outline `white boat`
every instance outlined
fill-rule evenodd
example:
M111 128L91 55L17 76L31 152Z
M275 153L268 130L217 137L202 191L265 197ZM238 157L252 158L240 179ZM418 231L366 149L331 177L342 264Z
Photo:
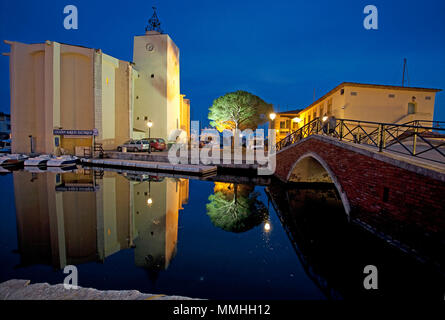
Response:
M49 167L56 167L73 166L78 162L79 158L75 156L69 155L62 155L64 156L54 157L47 161L46 165Z
M54 158L50 155L40 155L40 156L32 158L27 159L24 163L25 166L45 166L50 159Z
M67 165L69 166L55 167L48 167L46 168L46 172L59 173L74 172L77 170L77 166L75 165Z
M7 169L0 166L0 174L3 173L11 173L11 171Z
M28 156L19 154L10 154L0 157L0 165L6 167L18 166L23 164L26 159L28 159Z
M46 172L45 167L41 166L25 166L24 169L25 171L33 173L41 173Z

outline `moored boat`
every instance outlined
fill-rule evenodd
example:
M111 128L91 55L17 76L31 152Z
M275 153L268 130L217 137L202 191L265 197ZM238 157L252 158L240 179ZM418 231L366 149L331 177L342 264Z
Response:
M1 157L0 158L0 165L4 167L6 167L19 166L23 164L26 159L28 159L28 156L19 154L9 154Z
M49 160L53 158L51 155L40 155L40 156L32 158L28 158L24 163L25 166L45 166Z
M77 166L74 164L75 165L70 165L58 167L46 167L46 172L59 173L74 172L77 170Z
M54 157L47 161L46 165L49 167L55 167L74 166L79 160L79 158L75 156L69 155L62 155L64 156Z

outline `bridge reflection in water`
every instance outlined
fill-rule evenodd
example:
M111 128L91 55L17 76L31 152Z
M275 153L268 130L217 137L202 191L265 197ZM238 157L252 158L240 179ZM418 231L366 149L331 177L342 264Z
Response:
M306 272L328 299L394 298L442 299L445 289L445 277L435 268L423 264L377 237L360 226L352 223L346 214L341 199L335 186L331 183L307 184L296 184L280 185L271 185L266 190L270 200ZM367 265L375 265L378 270L378 290L364 290L363 281L366 275L362 272Z
M178 212L188 200L188 179L167 179L145 175L121 175L106 172L99 175L88 172L79 171L75 173L31 173L23 171L13 173L18 236L18 247L21 258L21 266L40 264L52 265L55 269L62 269L67 265L96 261L103 262L105 258L120 250L134 247L135 264L155 273L167 268L176 251L178 224Z

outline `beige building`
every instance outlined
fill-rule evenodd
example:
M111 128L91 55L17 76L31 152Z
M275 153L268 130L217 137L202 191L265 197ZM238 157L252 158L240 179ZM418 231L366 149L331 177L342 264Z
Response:
M283 139L286 135L300 128L314 119L320 117L327 115L333 115L338 119L358 120L385 123L394 123L401 124L416 120L423 120L432 121L434 114L435 95L441 89L435 89L367 84L344 82L307 107L301 110L288 111L279 113L272 123L272 128L277 129L277 140Z
M180 94L179 63L179 50L168 35L148 30L145 35L134 37L134 62L121 61L106 54L100 50L48 41L36 44L25 44L17 42L4 41L12 47L10 53L4 53L10 60L12 153L27 153L31 152L52 154L61 153L84 155L84 148L91 148L94 143L102 143L104 150L111 150L127 140L148 137L147 122L152 121L151 136L168 140L171 131L190 127L190 101Z

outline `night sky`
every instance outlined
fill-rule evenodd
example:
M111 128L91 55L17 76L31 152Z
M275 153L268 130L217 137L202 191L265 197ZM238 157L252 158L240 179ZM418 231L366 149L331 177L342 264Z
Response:
M170 35L181 50L181 92L191 99L191 120L206 120L208 108L217 97L231 91L246 90L258 95L281 111L305 107L313 101L314 89L317 98L344 81L394 85L401 85L403 58L408 58L409 85L445 89L445 0L403 1L361 0L262 1L258 0L154 1L141 0L113 1L84 0L12 1L0 0L0 39L34 43L50 40L102 49L106 53L122 60L132 61L133 35L142 35L148 19L152 16L152 5L156 6L164 31ZM9 88L9 57L0 56L0 111L9 112L10 99ZM79 11L79 30L65 30L63 26L63 8L69 4L76 5ZM379 30L366 30L363 26L363 8L370 3L379 9ZM436 98L435 120L445 120L445 92L440 92ZM10 47L1 42L0 52L8 52Z

